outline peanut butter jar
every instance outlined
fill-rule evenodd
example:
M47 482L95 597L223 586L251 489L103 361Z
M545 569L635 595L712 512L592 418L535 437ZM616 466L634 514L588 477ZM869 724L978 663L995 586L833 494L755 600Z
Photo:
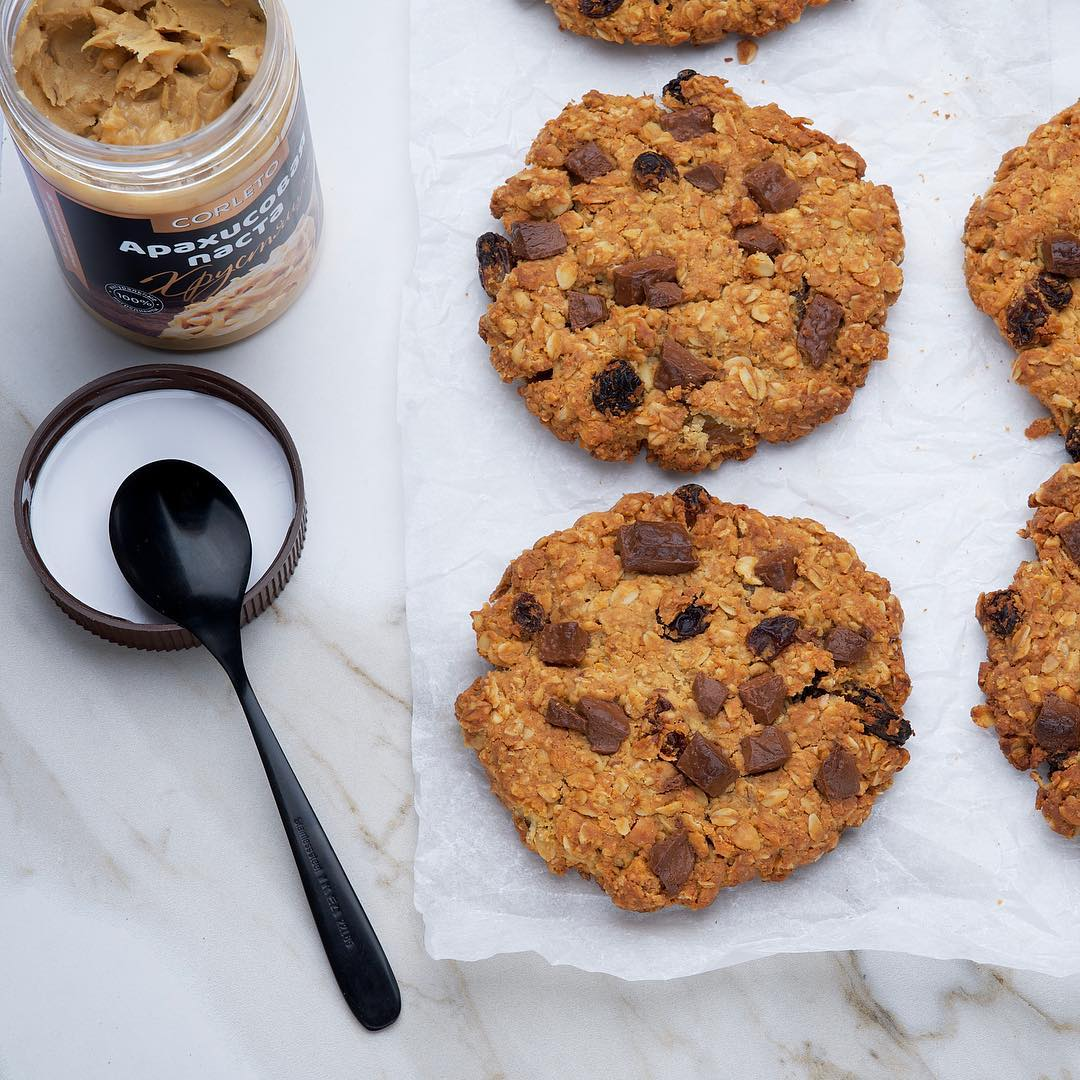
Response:
M249 337L282 315L302 291L314 271L322 227L322 201L292 31L281 0L251 0L265 18L265 37L254 73L220 115L175 139L143 145L100 141L55 123L21 88L16 67L16 42L25 17L41 0L0 0L0 100L63 275L74 295L91 314L122 335L153 347L185 351L212 349ZM146 46L128 27L114 30L108 55L128 56L142 62ZM134 88L129 107L137 112L140 96L137 70L129 81ZM195 84L191 100L211 101L213 94ZM65 53L50 44L49 62ZM118 22L131 4L116 5ZM70 110L75 114L83 104L74 99ZM194 0L203 8L215 0ZM194 82L183 74L184 87Z

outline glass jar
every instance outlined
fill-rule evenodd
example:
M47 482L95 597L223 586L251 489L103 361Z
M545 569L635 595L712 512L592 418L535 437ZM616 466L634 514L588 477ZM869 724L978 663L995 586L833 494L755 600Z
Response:
M175 350L200 350L226 345L252 335L280 316L303 290L314 270L322 225L322 202L292 32L281 0L260 0L268 23L263 55L252 82L223 114L203 128L172 142L145 146L111 145L67 132L40 113L21 92L16 79L12 52L17 31L33 0L0 0L0 100L67 284L85 308L111 328L146 345Z

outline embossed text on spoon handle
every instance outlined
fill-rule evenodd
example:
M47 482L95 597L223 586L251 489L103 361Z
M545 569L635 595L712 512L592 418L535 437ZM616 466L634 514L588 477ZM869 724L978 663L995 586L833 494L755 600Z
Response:
M401 1001L399 987L379 941L332 846L284 754L249 684L244 682L237 690L265 767L319 934L343 995L358 1020L370 1030L378 1030L393 1024L400 1012Z

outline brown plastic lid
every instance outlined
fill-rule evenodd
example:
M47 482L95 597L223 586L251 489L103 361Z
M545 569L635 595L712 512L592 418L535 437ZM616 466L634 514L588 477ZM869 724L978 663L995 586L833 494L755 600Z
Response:
M214 396L246 411L272 434L285 454L292 477L295 510L286 538L266 574L247 592L242 614L245 625L267 610L290 580L301 555L306 532L307 512L303 474L296 446L280 418L261 398L240 383L216 372L186 365L153 364L122 370L91 382L66 398L43 422L32 437L19 466L14 493L15 523L23 551L50 596L70 618L96 635L117 644L145 650L170 651L190 648L198 644L191 634L174 623L142 624L112 616L86 605L60 585L47 568L36 547L30 524L30 510L35 484L43 464L60 439L83 418L105 404L130 395L159 390L188 390Z

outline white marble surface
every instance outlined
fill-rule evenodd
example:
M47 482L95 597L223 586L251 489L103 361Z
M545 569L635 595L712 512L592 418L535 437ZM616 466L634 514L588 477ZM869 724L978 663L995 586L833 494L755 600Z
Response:
M1080 1075L1080 982L877 953L782 957L675 983L625 984L515 955L468 966L427 959L410 892L414 831L394 399L395 344L401 284L408 272L414 228L405 133L407 17L402 3L374 5L326 0L293 4L328 206L328 255L316 286L284 322L253 341L203 361L250 384L278 409L297 438L308 474L312 528L302 567L277 609L246 632L252 673L272 719L388 949L402 983L405 1010L397 1027L373 1037L346 1012L324 963L256 757L228 689L204 655L144 656L96 642L54 610L23 562L10 521L0 530L0 1005L0 1080L288 1080L369 1078L523 1080L561 1076L794 1078L816 1080L925 1077L1065 1080ZM31 429L61 397L91 377L147 358L81 315L63 292L11 147L4 145L0 211L0 474L8 484ZM373 103L357 114L336 92L359 72ZM335 11L332 51L320 51L329 7ZM358 55L344 51L342 29L355 30Z

